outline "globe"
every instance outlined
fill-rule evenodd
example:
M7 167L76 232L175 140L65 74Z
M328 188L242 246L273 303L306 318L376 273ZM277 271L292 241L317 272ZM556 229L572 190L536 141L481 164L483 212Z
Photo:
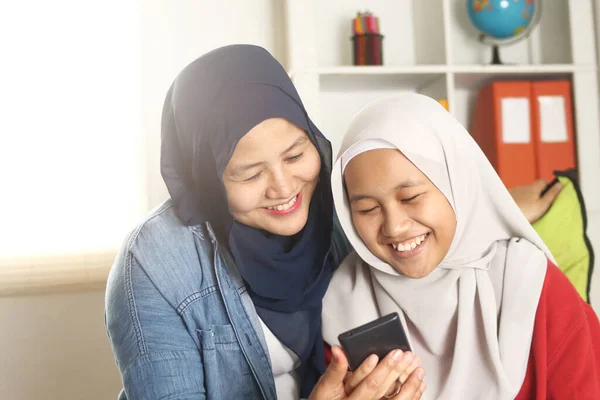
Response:
M492 64L501 64L499 56L498 47L499 46L515 43L528 37L532 30L537 24L541 15L540 2L533 0L467 0L467 9L470 20L475 27L481 32L480 40L485 43L493 46L493 57Z

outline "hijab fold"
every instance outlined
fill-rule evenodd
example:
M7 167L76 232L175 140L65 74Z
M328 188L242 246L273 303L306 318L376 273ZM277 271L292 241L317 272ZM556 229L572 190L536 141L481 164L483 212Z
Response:
M535 315L545 276L547 260L555 261L548 249L523 215L482 152L465 129L435 100L419 94L404 94L374 101L361 110L351 123L332 171L332 187L336 209L341 224L356 252L347 259L335 273L324 300L323 332L326 342L337 344L340 333L391 312L399 312L413 350L421 359L426 372L427 389L423 399L508 399L517 396L524 379L529 356ZM351 158L365 151L391 147L399 149L445 196L456 214L456 231L448 252L436 269L423 279L413 279L402 275L371 253L355 231L343 182L344 170Z
M180 220L188 226L208 222L224 245L230 250L259 316L278 339L300 358L301 396L307 397L325 367L320 317L323 297L332 274L332 268L329 257L333 216L333 203L330 185L331 146L309 118L298 94L284 69L265 49L251 45L232 45L213 50L188 65L178 76L168 91L164 105L162 123L161 172ZM231 215L223 182L223 173L240 139L256 125L269 118L284 118L304 131L320 153L322 166L316 188L311 201L307 223L301 231L292 237L277 236L236 222Z

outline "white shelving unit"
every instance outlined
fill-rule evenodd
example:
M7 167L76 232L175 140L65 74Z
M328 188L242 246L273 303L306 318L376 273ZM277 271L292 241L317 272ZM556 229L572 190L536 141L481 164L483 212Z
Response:
M572 81L578 169L589 218L588 233L596 250L600 256L600 115L597 60L592 0L543 0L542 19L527 40L500 49L501 60L508 65L486 65L491 60L491 48L477 41L478 33L468 19L465 0L286 0L287 59L289 72L312 118L332 142L336 154L349 121L365 103L382 96L405 91L419 92L437 98L448 98L450 111L464 126L469 127L473 105L479 89L494 80L524 79L534 80L566 78ZM351 21L357 10L369 10L379 17L383 40L384 66L352 66ZM592 298L600 312L600 277L592 286ZM596 271L600 270L600 262L596 261Z

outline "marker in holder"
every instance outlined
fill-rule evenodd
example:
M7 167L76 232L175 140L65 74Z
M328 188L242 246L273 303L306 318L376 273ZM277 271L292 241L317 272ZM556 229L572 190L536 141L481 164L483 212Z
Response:
M352 21L353 61L354 65L383 65L383 36L380 33L379 19L369 11L363 12L358 11L356 16Z
M383 35L376 33L365 33L363 34L356 34L352 37L353 43L353 59L354 65L383 65Z

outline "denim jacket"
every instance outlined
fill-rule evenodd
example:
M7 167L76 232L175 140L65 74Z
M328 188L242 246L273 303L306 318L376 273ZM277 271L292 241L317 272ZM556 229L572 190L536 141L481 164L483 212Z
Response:
M194 226L185 226L177 218L171 201L167 200L128 236L117 257L108 279L105 314L107 331L124 386L119 399L276 399L275 385L267 347L259 319L250 297L228 250L219 245L209 222ZM351 249L336 217L330 250L335 266L339 265Z

